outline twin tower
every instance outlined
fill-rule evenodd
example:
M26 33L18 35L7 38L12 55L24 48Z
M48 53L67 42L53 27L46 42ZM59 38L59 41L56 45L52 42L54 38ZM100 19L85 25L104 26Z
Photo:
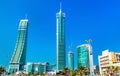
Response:
M23 19L25 20L21 20L19 24L18 33L18 35L15 48L14 47L14 51L9 65L9 73L14 73L19 71L23 71L24 70L24 66L26 62L26 54L27 42L28 26L28 19ZM58 72L63 69L66 65L66 61L65 48L65 30L64 25L65 17L65 13L62 13L61 7L60 6L60 10L56 15L56 68L57 72Z

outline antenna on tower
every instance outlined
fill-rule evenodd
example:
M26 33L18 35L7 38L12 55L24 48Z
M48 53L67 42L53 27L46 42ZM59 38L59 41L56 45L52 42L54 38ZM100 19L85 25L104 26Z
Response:
M69 51L72 51L72 44L74 43L71 43L70 47L69 45Z
M89 40L85 40L85 43L86 41L89 45L92 41L90 38Z
M62 10L62 2L60 0L60 13Z
M92 40L90 38L89 40L85 40L90 46L89 45L90 49L90 55L92 55L91 44Z
M27 16L29 15L25 14L25 19L29 18Z

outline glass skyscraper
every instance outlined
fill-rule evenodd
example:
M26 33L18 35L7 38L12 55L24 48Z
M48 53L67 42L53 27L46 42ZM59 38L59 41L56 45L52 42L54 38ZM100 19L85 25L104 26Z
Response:
M89 70L90 74L90 76L93 76L94 75L93 64L92 50L92 48L90 44L82 44L84 45L77 46L77 56L78 68L80 66L84 66L85 67Z
M70 70L74 70L74 53L70 51L69 53L68 51L68 67Z
M60 11L56 14L56 51L57 55L56 60L56 68L57 72L61 70L66 66L66 62L65 49L65 30L64 25L65 17L65 13L62 13L61 9L60 7Z
M78 63L78 67L81 66L87 67L89 69L90 68L89 59L89 50L87 46L85 45L81 45L77 47L77 57Z
M27 40L28 26L28 20L26 19L22 20L21 20L19 24L18 33L18 35L15 48L10 62L9 69L9 73L14 73L18 71L22 71L24 68L24 66L26 62L26 54Z

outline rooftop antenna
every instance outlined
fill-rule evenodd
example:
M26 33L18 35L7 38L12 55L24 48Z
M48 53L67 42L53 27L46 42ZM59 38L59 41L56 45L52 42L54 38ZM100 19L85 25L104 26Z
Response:
M69 51L72 51L72 47L73 41L69 47Z
M60 0L60 13L62 10L62 4Z
M84 40L89 44L93 41L90 39L88 40Z
M28 18L27 16L29 15L25 14L25 19L29 19Z

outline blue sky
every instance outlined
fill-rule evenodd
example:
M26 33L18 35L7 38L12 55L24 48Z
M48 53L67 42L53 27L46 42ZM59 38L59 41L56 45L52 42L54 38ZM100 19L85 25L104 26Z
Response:
M59 10L60 0L10 0L0 0L0 29L1 27L0 34L0 65L8 65L9 62L11 58L15 45L17 37L18 31L18 27L20 19L24 19L26 14L28 15L29 23L28 41L27 52L27 62L43 62L48 61L52 64L55 64L56 60L56 13L60 11ZM119 6L120 1L118 0L73 0L63 0L62 3L62 11L66 13L65 27L66 37L66 54L67 54L69 50L68 48L71 43L73 43L72 49L75 54L75 65L77 65L76 52L76 46L83 44L87 39L91 39L94 41L92 42L93 50L94 64L98 66L98 55L101 55L101 51L106 50L104 49L109 49L112 51L119 52L120 50L120 44L119 46L120 40L120 4ZM8 54L8 58L6 57Z

